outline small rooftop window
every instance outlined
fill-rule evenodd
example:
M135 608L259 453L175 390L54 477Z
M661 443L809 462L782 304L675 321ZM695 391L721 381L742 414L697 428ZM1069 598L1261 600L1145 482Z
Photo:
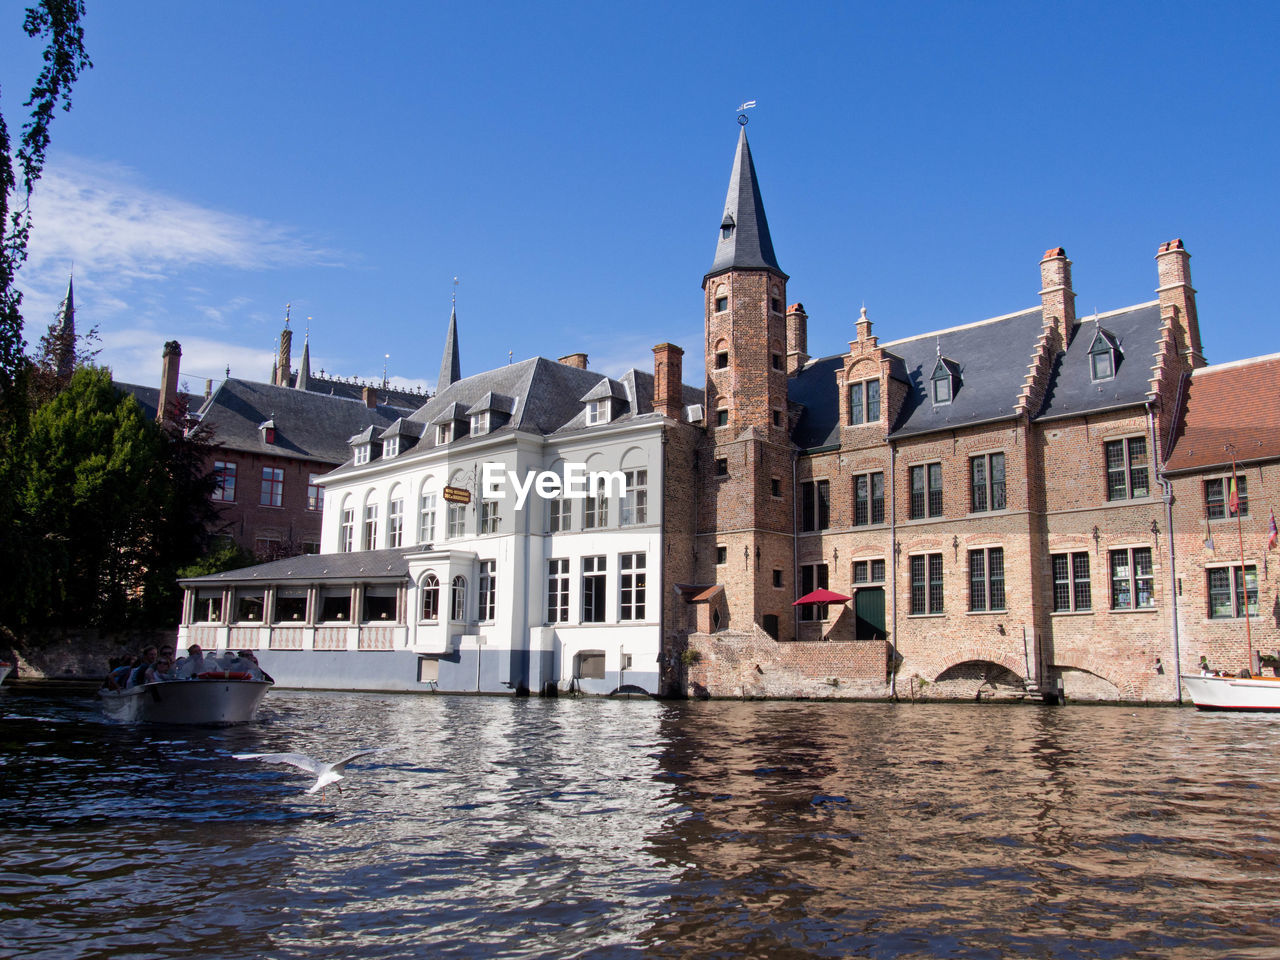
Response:
M939 354L938 358L930 378L930 395L934 406L950 404L959 385L959 376L955 363L943 357Z
M1089 350L1091 375L1091 380L1095 382L1110 380L1114 378L1118 364L1119 354L1118 343L1113 335L1099 326Z
M586 402L586 424L593 425L608 422L611 418L611 401L607 399L599 399Z
M726 240L731 237L735 226L734 220L731 214L726 213L721 225L721 239Z

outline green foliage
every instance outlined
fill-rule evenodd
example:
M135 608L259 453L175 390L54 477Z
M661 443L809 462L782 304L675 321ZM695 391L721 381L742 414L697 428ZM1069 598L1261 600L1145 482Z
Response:
M14 166L15 153L4 117L0 113L0 394L9 394L21 369L25 364L20 294L15 285L17 272L26 259L31 227L29 203L32 190L42 173L50 140L50 129L56 107L70 110L70 92L81 71L93 66L84 49L82 19L85 13L83 0L44 0L26 11L22 27L28 37L47 40L43 55L44 66L23 106L32 108L16 149L17 171Z
M200 442L146 420L134 399L113 387L108 370L84 366L73 375L67 389L34 413L22 451L17 520L24 551L12 608L3 611L5 623L34 629L65 625L111 627L172 624L177 616L176 571L202 553L210 479L202 472L203 452Z
M197 561L178 570L178 577L185 578L205 576L245 567L258 562L256 557L229 537L220 537L215 539L209 551Z

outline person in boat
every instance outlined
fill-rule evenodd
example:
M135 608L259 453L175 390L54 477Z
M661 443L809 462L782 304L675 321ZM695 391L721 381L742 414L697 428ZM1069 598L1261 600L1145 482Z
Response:
M104 680L104 687L111 690L122 690L127 685L130 674L137 663L137 658L133 656L124 656L110 659L109 664L109 671Z
M1212 671L1208 663L1206 655L1201 655L1199 662L1200 670L1202 676L1208 676L1212 674Z
M143 649L138 662L129 675L127 686L131 687L145 683L147 671L154 665L158 657L158 650L156 646L150 645Z
M253 651L249 650L241 650L238 654L239 659L248 664L248 671L254 680L266 680L271 682L275 682L261 667Z
M154 683L174 679L172 654L159 654L154 663L146 670L145 683Z
M192 643L187 649L187 655L179 659L175 665L175 674L178 678L187 679L194 677L207 669L207 661L199 644Z

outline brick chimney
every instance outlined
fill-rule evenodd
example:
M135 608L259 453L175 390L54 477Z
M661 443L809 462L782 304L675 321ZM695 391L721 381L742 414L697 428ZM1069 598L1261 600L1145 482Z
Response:
M559 358L558 362L562 364L580 369L587 369L588 357L587 353L575 353Z
M1042 283L1041 295L1043 319L1053 322L1059 333L1061 349L1067 349L1076 324L1075 300L1071 277L1071 262L1067 258L1064 247L1056 247L1046 251L1040 263Z
M788 307L786 318L787 355L786 366L788 376L794 376L809 359L807 352L807 316L802 303L797 302Z
M1186 251L1182 239L1175 239L1160 245L1156 256L1159 285L1156 290L1160 301L1162 321L1168 321L1172 324L1179 355L1190 368L1197 368L1205 365L1201 344L1194 290L1191 285L1189 267L1190 254Z
M378 402L378 398L375 388L371 386L365 386L363 389L363 400L367 408L372 409L376 407Z
M663 343L653 347L654 359L654 379L653 406L654 412L666 417L678 420L682 419L683 404L682 373L683 349L671 343Z
M167 341L164 346L162 362L162 375L156 415L157 422L174 422L177 412L178 385L181 351L179 341Z

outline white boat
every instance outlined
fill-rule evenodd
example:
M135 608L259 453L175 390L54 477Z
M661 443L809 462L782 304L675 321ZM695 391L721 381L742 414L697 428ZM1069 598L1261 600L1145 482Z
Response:
M252 679L248 673L217 676L206 674L199 678L170 680L144 684L121 690L101 690L100 694L105 712L110 719L123 722L144 722L189 725L222 726L250 722L255 718L258 708L273 682L267 679Z
M0 684L4 681L12 670L13 665L6 661L0 661Z
M1181 681L1188 691L1196 707L1202 710L1280 710L1280 677L1264 677L1260 676L1244 677L1218 676L1205 674L1196 676L1182 675Z

